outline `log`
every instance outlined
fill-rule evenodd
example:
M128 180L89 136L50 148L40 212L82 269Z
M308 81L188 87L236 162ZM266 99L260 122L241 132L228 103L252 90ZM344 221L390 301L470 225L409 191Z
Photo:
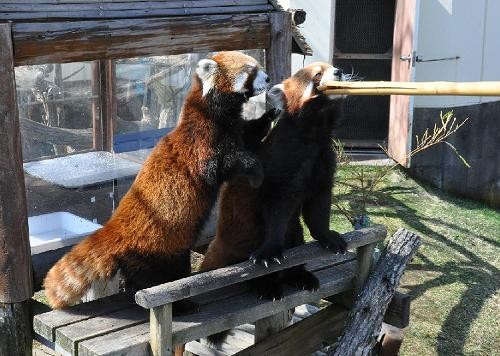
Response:
M89 149L93 147L92 129L69 129L49 126L27 119L22 118L20 121L21 130L24 137L35 140L56 145L65 145L70 146L78 150Z
M325 94L332 95L346 94L351 95L446 95L469 96L500 96L500 81L466 82L393 82L380 81L350 82L328 81L317 89L324 91Z
M329 356L352 355L371 355L382 325L383 318L390 301L394 294L407 264L411 259L421 243L421 237L401 227L392 237L387 247L361 293L357 298L352 309L349 314L344 331L342 335Z

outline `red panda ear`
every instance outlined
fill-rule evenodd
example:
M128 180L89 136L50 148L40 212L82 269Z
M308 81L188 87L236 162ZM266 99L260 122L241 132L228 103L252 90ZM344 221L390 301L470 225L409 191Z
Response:
M215 84L214 75L218 67L218 63L213 60L209 59L203 59L198 62L196 68L196 72L198 76L202 82L203 86L203 97L207 94L209 90L213 88Z
M268 101L269 99L270 104L276 108L283 110L286 106L286 99L284 91L284 85L282 84L278 84L274 86L267 92Z
M312 81L313 83L318 84L319 84L322 78L322 73L320 72L318 72L313 76Z

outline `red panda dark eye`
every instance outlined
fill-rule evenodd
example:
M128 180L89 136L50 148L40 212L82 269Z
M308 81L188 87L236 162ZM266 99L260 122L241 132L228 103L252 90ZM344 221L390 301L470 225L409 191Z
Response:
M322 73L320 72L319 72L315 74L314 77L316 79L321 77Z

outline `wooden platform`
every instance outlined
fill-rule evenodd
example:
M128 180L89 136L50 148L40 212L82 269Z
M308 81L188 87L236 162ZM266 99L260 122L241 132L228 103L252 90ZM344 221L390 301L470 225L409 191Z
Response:
M53 311L35 315L33 325L35 332L58 352L75 355L147 355L151 354L150 343L150 315L147 309L153 310L178 300L190 298L199 304L199 310L173 317L171 324L172 346L191 342L187 349L206 349L206 345L196 341L209 335L261 320L302 305L352 289L358 272L357 258L355 252L349 252L344 255L332 254L315 242L287 251L283 265L274 264L268 268L247 262L213 271L203 273L140 291L136 294L134 303L130 295L117 295L90 302L77 305L66 310ZM313 292L299 290L290 287L286 289L283 299L279 301L261 300L252 292L248 292L247 285L244 281L276 271L304 264L320 279L320 290ZM377 227L355 231L344 235L350 249L379 242L385 235L385 227Z
M137 305L125 295L119 295L75 306L67 311L55 311L35 316L34 321L34 331L49 341L55 342L57 351L75 355L91 355L148 354L149 338L149 315L147 310ZM321 263L313 267L318 268L315 273L320 280L321 286L319 292L300 291L290 288L286 292L284 298L280 301L261 300L256 295L245 293L245 286L239 285L226 292L234 295L227 298L217 295L210 297L201 295L198 299L201 303L199 311L173 318L173 338L175 344L185 343L220 331L236 327L245 323L252 322L275 313L295 306L314 301L333 294L337 294L350 288L356 269L355 254L349 253L344 256L338 256L336 265L322 270Z

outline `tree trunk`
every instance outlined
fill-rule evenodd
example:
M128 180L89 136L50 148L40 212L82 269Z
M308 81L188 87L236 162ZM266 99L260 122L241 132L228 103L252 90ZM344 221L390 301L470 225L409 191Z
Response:
M343 334L338 341L330 355L338 356L345 355L370 355L377 340L387 307L395 292L407 264L411 259L422 242L419 236L404 229L400 228L392 237L384 253L360 294L357 298L352 309L349 314Z

